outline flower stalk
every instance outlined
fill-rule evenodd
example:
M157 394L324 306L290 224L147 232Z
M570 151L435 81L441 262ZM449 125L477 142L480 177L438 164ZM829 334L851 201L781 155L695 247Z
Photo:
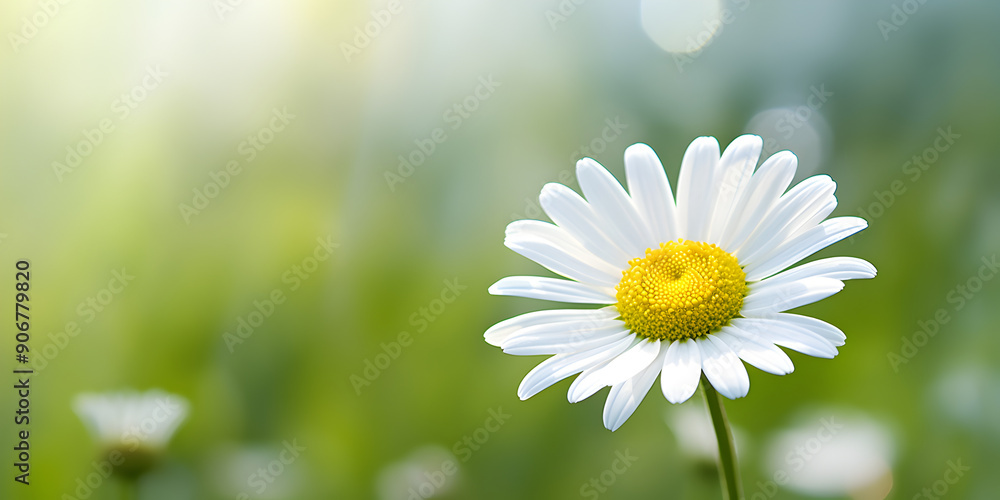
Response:
M735 443L723 404L722 398L703 374L701 383L717 439L719 451L719 466L724 500L744 500L742 487L735 448Z

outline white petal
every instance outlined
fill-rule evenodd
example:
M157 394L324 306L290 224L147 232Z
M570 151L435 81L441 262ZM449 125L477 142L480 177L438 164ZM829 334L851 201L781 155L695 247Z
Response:
M661 369L663 356L666 351L661 349L660 355L641 372L629 379L613 386L606 401L603 414L605 427L612 431L616 430L630 417L649 391Z
M830 177L825 175L818 175L805 180L794 187L779 199L778 203L766 214L760 225L741 247L734 253L740 261L749 262L785 240L806 221L812 219L814 214L823 210L829 200L833 198L833 208L837 202L832 196L837 186Z
M828 217L838 206L838 202L835 196L831 195L823 199L816 202L814 207L810 207L803 212L808 215L791 222L786 228L794 228L789 231L782 231L781 239L790 239L806 231L815 227Z
M723 234L720 246L730 252L744 244L746 240L753 232L776 203L792 181L796 169L797 159L791 152L784 151L775 154L766 160L754 174L739 201L735 203L732 216Z
M761 342L766 341L812 356L826 358L834 358L837 354L837 349L832 343L820 335L804 328L795 323L784 320L779 316L772 318L737 318L732 320L731 324L739 330L753 336L753 339Z
M833 279L821 277L809 277L789 282L780 282L774 285L767 284L767 279L763 282L745 298L741 312L745 316L763 316L781 312L824 299L842 290L844 286L843 282Z
M587 260L594 265L621 271L617 266L599 257L584 247L580 241L564 228L551 223L537 220L520 220L509 223L505 231L505 238L522 237L526 239L537 239L550 240L553 244L564 248L567 253L573 253L584 252Z
M715 186L713 193L714 204L707 242L717 244L721 242L723 233L734 214L733 209L735 205L748 185L758 161L762 147L762 140L759 136L747 134L736 138L726 149L722 154L719 164L717 175L713 182Z
M521 329L534 326L575 321L580 322L589 322L598 323L616 318L620 314L613 306L599 309L558 309L530 312L499 322L487 330L484 335L486 342L499 347L505 339Z
M670 402L675 404L682 403L687 400L696 392L701 376L701 355L698 343L693 340L686 339L672 342L666 350L661 378L661 388L665 398Z
M596 213L604 222L601 227L605 234L612 236L622 249L634 256L640 256L644 254L651 233L622 186L605 168L592 159L585 158L577 162L576 171L582 192Z
M533 276L513 276L503 278L489 287L488 292L494 295L504 295L572 303L613 304L617 302L613 288L600 287L573 281Z
M602 369L596 377L606 386L613 386L631 378L644 369L657 358L660 352L660 341L642 340L625 352L618 356Z
M749 285L751 292L766 286L770 286L810 277L822 277L840 280L857 279L866 279L875 277L877 273L876 268L866 261L852 257L833 257L810 262L784 271L762 281Z
M598 258L581 246L560 227L545 222L524 220L514 222L509 225L504 243L510 249L558 274L577 281L603 286L614 286L622 279L621 270Z
M749 390L749 377L742 362L734 351L723 341L710 334L696 340L701 351L702 357L702 368L707 379L718 392L729 399L734 399L746 396Z
M567 393L567 398L570 403L577 403L589 397L603 388L607 386L595 375L612 360L609 360L593 366L585 370L573 380Z
M603 260L622 269L628 268L628 262L632 257L618 246L599 226L599 218L591 206L578 194L566 186L556 183L549 183L544 186L538 200L548 216L558 225L579 241L582 246Z
M500 346L505 353L515 355L532 355L570 353L594 348L612 343L629 335L629 330L621 321L611 320L601 325L596 325L592 323L559 323L543 325L523 329L508 337Z
M675 240L677 236L676 207L669 181L659 159L649 146L640 143L633 145L626 149L624 158L629 191L634 204L645 220L651 231L651 238L646 243L646 248L654 248L658 243Z
M818 251L834 243L850 236L862 230L867 227L867 222L857 217L838 217L824 221L818 226L803 233L781 244L762 261L748 262L743 269L747 275L747 281L757 281L783 270Z
M523 400L527 399L548 387L574 374L613 358L628 348L633 343L634 337L630 336L611 345L569 354L558 354L542 362L529 372L522 381L518 389L518 397Z
M784 375L790 373L794 370L794 366L790 358L779 348L769 342L757 340L752 340L750 336L739 336L734 334L735 327L730 325L722 329L716 336L732 348L742 360L766 372L778 375Z
M815 318L788 313L783 313L775 316L775 318L800 327L819 335L835 346L843 346L847 336L837 327L824 321Z
M707 202L712 192L713 176L720 158L718 141L713 137L699 137L690 144L683 157L678 181L677 202L680 237L696 241L704 241L707 234L710 207Z

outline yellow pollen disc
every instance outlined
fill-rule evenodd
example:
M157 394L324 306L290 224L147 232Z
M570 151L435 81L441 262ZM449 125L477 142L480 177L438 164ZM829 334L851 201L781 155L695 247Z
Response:
M623 272L623 278L616 287L617 307L622 319L631 330L642 337L664 340L675 340L700 337L718 330L739 314L748 290L745 280L746 276L735 257L713 244L680 240L660 244L659 248L646 249L645 257L632 259L628 270Z

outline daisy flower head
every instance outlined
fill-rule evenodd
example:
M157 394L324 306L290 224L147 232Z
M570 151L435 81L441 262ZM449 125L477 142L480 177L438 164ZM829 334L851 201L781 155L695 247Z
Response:
M578 162L575 170L583 196L562 184L550 183L541 189L540 204L553 223L520 219L507 226L504 245L566 279L518 275L501 279L489 288L490 293L604 307L584 309L552 309L528 313L500 322L486 331L485 341L515 355L552 355L527 374L517 390L522 401L569 376L579 374L568 390L569 402L579 402L605 387L611 387L604 409L604 426L615 431L633 413L659 376L665 399L681 404L694 394L702 376L722 395L733 400L749 393L749 377L743 362L780 376L792 372L794 364L779 346L817 357L834 358L846 337L838 328L818 319L784 312L831 296L843 288L843 280L875 277L876 269L864 260L848 257L827 258L792 267L812 254L867 227L860 217L828 217L837 205L834 181L827 175L812 176L789 189L798 160L790 151L777 152L757 167L763 140L753 134L736 138L721 154L717 139L703 136L693 141L683 155L675 197L660 161L649 145L635 143L624 151L628 191L601 165L588 157Z
M149 469L165 450L171 438L188 414L188 403L184 398L158 390L150 390L143 393L128 391L104 393L88 393L77 395L72 408L116 467L115 472L129 476L139 475Z

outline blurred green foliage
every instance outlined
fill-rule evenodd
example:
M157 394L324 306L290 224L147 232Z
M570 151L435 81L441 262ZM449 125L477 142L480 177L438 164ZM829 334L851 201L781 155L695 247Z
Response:
M878 279L850 283L841 294L801 310L842 327L849 341L834 361L792 354L796 372L780 378L751 369L751 395L726 407L747 440L741 462L748 496L772 476L764 458L769 439L805 413L836 407L863 414L889 429L894 446L892 498L911 498L940 478L948 460L961 459L973 470L948 492L951 498L990 498L1000 487L1000 416L998 283L987 281L959 310L948 294L973 277L1000 245L1000 170L995 166L1000 122L999 5L986 2L926 2L885 39L878 23L894 15L892 2L724 2L734 15L708 46L684 59L663 51L642 31L639 2L586 2L552 27L561 2L402 2L362 49L344 51L371 22L385 21L384 3L247 2L219 11L220 2L129 2L98 0L61 4L32 37L0 49L0 260L10 303L15 261L31 259L34 357L49 361L31 380L32 486L0 482L0 498L65 499L92 470L97 449L69 405L77 392L158 387L190 399L192 413L174 438L165 465L144 480L141 498L376 498L400 463L428 450L455 454L461 464L441 499L574 498L626 448L639 459L599 498L719 498L713 467L682 454L666 421L673 409L654 389L629 422L612 435L600 423L606 390L575 406L565 402L567 380L522 403L514 394L521 377L542 359L507 356L482 341L482 333L497 321L550 304L487 295L487 287L502 276L545 272L502 246L504 225L518 217L537 217L537 193L546 181L569 181L574 159L589 153L623 179L622 151L633 142L649 143L675 180L684 147L697 135L715 135L724 145L743 132L760 133L778 150L796 144L803 163L799 177L828 172L839 183L837 215L869 213L870 229L819 254L861 256L879 267ZM287 439L307 449L260 493L247 482L255 466L276 459ZM943 307L951 320L896 371L889 357ZM0 6L0 33L24 33L24 23L55 3L21 0ZM225 338L277 289L285 299L241 343L228 345ZM15 392L0 390L0 442L9 463L15 441ZM512 416L471 454L456 448L498 408ZM916 177L910 162L950 126L960 136ZM136 277L94 315L85 304L122 268ZM103 125L111 127L73 169L52 168ZM798 122L786 116L808 102L815 86L833 94ZM355 382L385 349L399 354L366 385ZM13 368L13 330L7 320L0 366ZM338 243L330 258L310 264L319 237ZM267 133L275 108L294 114L286 128ZM450 303L440 300L448 279L467 287ZM81 333L45 356L71 321ZM784 108L785 124L769 122L757 113ZM111 484L96 488L91 499L118 498ZM152 65L166 73L161 82L143 81ZM391 344L405 330L413 341L396 352ZM491 92L481 88L483 77L498 82ZM800 498L784 487L773 498ZM137 105L124 112L123 92ZM415 166L399 169L401 155Z

